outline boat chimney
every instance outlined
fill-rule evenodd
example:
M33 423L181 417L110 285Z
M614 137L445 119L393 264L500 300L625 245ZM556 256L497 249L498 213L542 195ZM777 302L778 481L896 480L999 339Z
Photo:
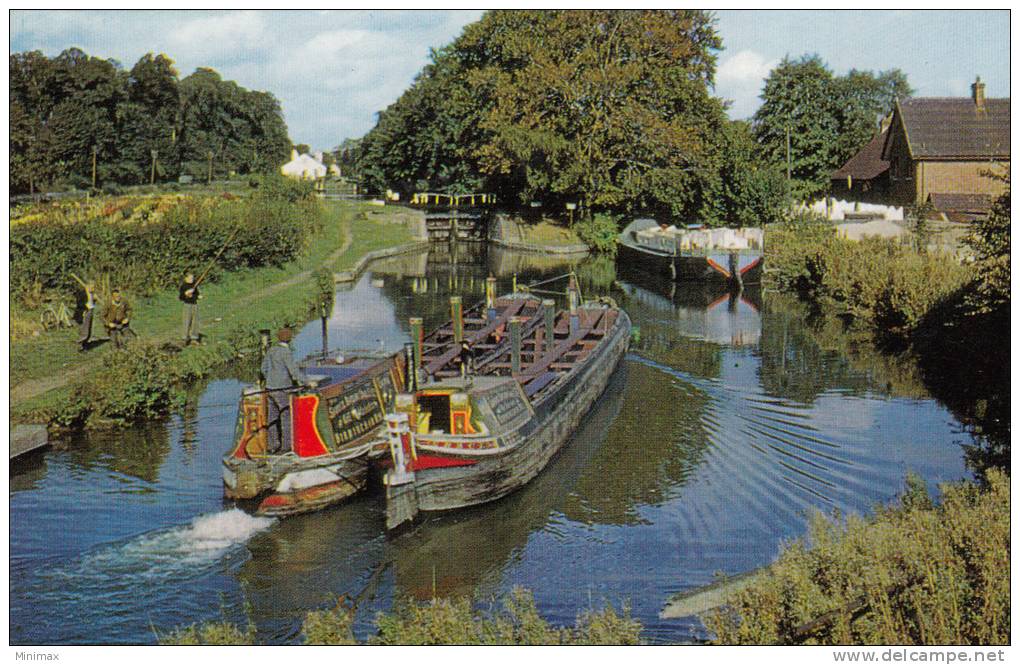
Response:
M555 326L556 304L554 300L550 299L543 299L543 304L545 320L545 339L547 352L551 352L555 345Z
M417 390L416 380L417 375L414 369L415 345L411 342L404 344L405 366L405 371L404 390L408 392L413 392Z
M463 340L464 324L463 317L462 298L459 296L450 296L449 300L451 309L451 313L454 342L459 343Z
M981 81L980 76L977 76L975 82L971 85L972 93L972 98L975 104L976 110L981 111L985 111L985 84Z
M524 318L517 316L510 318L510 331L512 352L511 359L511 370L513 375L518 375L521 371L522 333L522 325Z

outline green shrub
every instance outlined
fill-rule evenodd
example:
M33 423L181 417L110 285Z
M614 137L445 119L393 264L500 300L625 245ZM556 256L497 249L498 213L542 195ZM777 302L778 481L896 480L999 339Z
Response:
M769 228L765 243L766 261L771 285L796 292L815 301L827 301L842 307L849 315L900 335L907 335L939 303L965 284L972 272L948 255L922 253L888 239L870 238L854 241L837 238L829 224L819 221L804 220Z
M1010 522L1009 478L1002 472L994 469L987 474L987 490L966 482L942 487L943 503L935 508L916 480L910 481L898 507L878 508L873 519L814 516L810 529L809 542L797 541L785 547L777 562L748 587L731 595L728 609L715 611L705 619L717 642L727 644L1008 644L1010 639Z
M199 625L192 625L177 629L166 635L159 635L158 642L161 646L195 646L199 645L220 646L246 646L255 644L255 628L250 625L244 630L229 622L210 622Z
M468 599L435 599L427 603L399 599L390 613L381 613L376 617L377 633L369 638L368 643L380 645L533 645L569 644L614 645L639 643L641 626L625 611L620 615L610 607L580 615L573 629L551 627L539 614L531 593L516 587L505 600L501 611L482 613L475 611ZM307 644L356 644L351 629L354 610L339 602L334 608L307 613L302 632Z
M616 217L605 214L599 213L591 217L582 219L574 224L573 229L581 239L586 244L595 251L616 254L616 242L619 231L618 221Z
M104 200L82 205L50 206L11 225L10 292L17 297L38 282L47 290L76 290L71 273L86 277L106 272L122 287L144 295L176 285L186 271L198 272L211 265L210 280L224 271L283 264L295 258L305 247L313 233L322 226L321 209L316 201L304 199L291 200L286 192L268 191L250 199L228 200L221 197L194 198L177 196Z

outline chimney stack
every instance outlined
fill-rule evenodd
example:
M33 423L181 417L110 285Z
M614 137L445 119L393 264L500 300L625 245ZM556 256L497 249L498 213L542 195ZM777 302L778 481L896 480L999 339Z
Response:
M980 76L976 76L976 80L972 85L972 98L975 104L977 110L982 111L985 109L985 84L980 81Z

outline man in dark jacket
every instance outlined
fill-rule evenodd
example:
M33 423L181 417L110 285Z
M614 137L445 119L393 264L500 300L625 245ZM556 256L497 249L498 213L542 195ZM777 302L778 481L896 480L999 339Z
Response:
M127 300L122 297L119 289L113 288L111 295L111 299L106 305L103 312L103 318L111 340L116 348L123 348L128 333L134 334L130 328L131 306Z
M268 395L269 412L268 416L269 452L276 454L288 452L292 447L289 439L290 427L290 389L297 385L307 384L308 379L295 362L289 343L294 335L289 328L282 328L277 333L278 344L271 346L266 353L262 363L261 370Z
M179 288L179 298L183 305L183 344L186 346L193 342L199 343L200 339L198 316L198 301L201 296L193 273L188 272Z

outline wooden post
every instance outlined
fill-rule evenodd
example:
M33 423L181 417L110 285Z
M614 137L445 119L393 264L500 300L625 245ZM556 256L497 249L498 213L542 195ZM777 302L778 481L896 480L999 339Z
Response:
M450 296L449 301L450 301L452 324L454 339L455 343L460 343L463 339L464 327L462 301L461 296Z
M150 185L154 184L157 157L158 151L153 149L151 152L152 160L150 181Z
M212 177L212 166L213 152L209 150L208 155L208 172L207 183L211 185Z
M416 375L422 365L423 343L423 319L420 317L410 317L409 321L410 325L410 333L415 346L414 351L414 366L412 368Z
M510 330L512 351L511 362L511 370L513 375L519 375L521 371L522 330L521 330L524 319L518 315L510 318Z
M92 188L95 189L97 180L97 148L94 144L92 147Z
M546 343L546 348L547 352L551 352L555 344L555 324L556 304L554 300L550 299L543 299L543 305L545 317Z

